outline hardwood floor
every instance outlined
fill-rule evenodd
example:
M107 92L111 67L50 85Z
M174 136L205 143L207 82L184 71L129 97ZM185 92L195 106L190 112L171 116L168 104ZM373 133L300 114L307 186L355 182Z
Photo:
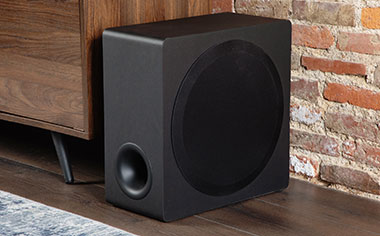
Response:
M73 138L69 138L70 151L73 157L73 169L77 184L71 185L64 184L60 169L49 133L42 130L0 121L0 190L9 192L58 208L78 214L125 230L140 235L229 235L356 235L380 235L380 202L357 197L317 186L301 181L292 179L288 189L282 192L272 194L201 214L171 223L164 223L117 208L104 201L104 181L102 152L100 142L96 140L88 142Z

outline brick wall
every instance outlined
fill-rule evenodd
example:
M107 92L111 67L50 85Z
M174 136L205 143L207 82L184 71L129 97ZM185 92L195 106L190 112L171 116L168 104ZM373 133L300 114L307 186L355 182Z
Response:
M224 8L220 11L234 11L241 13L279 18L290 19L293 25L291 100L290 169L295 177L304 179L333 188L373 198L380 199L380 1L352 0L235 0L233 9ZM230 7L231 0L215 0L220 4L224 3Z

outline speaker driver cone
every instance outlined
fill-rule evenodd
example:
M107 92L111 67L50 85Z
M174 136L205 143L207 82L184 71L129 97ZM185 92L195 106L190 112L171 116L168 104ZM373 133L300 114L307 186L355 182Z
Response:
M122 145L118 152L116 164L116 179L119 185L123 192L133 199L141 199L145 197L149 191L151 187L152 183L152 179L150 167L149 163L145 156L144 152L135 144L131 143L127 143Z
M241 40L232 40L217 45L205 51L193 64L183 80L177 95L172 116L172 136L173 150L178 167L189 184L199 191L209 195L221 196L231 194L243 188L254 180L267 164L278 140L283 116L283 95L279 75L270 57L259 47L249 42Z

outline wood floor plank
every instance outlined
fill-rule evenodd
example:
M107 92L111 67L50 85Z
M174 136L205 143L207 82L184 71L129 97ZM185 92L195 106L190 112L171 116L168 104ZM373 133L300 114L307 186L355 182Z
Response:
M169 235L188 236L217 235L226 236L249 235L228 227L201 219L196 217L191 217L168 224L164 223L142 216L117 208L105 202L104 197L104 188L90 184L68 185L61 181L62 176L7 160L0 158L0 189L38 202L87 217L139 235Z
M352 227L349 225L338 224L327 219L323 219L307 213L301 214L290 209L278 207L278 206L261 201L254 200L250 200L232 206L213 211L208 212L201 214L201 217L217 222L232 226L257 235L276 235L280 236L295 235L307 235L311 236L316 235L329 235L362 236L379 235L373 232L366 231Z
M326 219L332 222L346 226L361 229L364 231L374 232L380 235L380 202L344 193L321 187L315 187L315 186L303 181L291 181L288 189L282 192L261 197L258 200L285 208L290 209L294 212L305 214L305 212L316 217Z

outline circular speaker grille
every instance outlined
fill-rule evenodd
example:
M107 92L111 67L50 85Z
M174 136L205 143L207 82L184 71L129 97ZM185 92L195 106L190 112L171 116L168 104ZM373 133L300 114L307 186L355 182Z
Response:
M186 180L196 189L206 194L218 196L231 194L243 188L254 180L266 165L272 154L278 139L283 115L283 98L281 85L278 73L273 63L269 57L262 49L249 42L240 40L232 40L220 44L206 50L193 64L186 75L177 94L172 119L172 139L174 155L178 166Z

